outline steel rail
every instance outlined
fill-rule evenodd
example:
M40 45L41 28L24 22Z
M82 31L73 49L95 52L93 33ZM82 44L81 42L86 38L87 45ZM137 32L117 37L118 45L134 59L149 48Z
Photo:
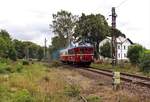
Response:
M134 75L125 73L119 73L121 74L120 79L124 81L130 82L138 85L145 86L150 88L150 78L141 76ZM113 72L109 70L101 69L90 68L92 67L88 68L82 68L82 69L90 71L96 73L105 75L111 77L113 77Z

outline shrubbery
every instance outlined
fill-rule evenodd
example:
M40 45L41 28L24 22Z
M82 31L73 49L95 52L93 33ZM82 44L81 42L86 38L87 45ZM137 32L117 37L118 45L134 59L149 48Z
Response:
M17 63L13 68L10 64L4 63L0 63L0 73L5 74L17 72L21 72L22 68L23 70L23 65L21 63Z
M142 56L144 52L144 48L142 46L138 44L133 44L135 45L131 45L128 50L127 55L127 56L132 64L137 65L140 63L140 59Z
M150 51L145 51L145 52L142 58L141 57L140 65L141 71L148 72L150 72Z
M5 73L10 73L11 71L11 67L5 63L0 63L0 73L7 74Z
M29 65L29 61L25 60L23 60L22 63L24 65Z

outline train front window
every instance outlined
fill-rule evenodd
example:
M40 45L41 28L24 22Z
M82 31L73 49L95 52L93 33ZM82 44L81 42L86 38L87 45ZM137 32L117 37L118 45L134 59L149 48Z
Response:
M85 53L88 54L92 53L92 48L85 48Z
M80 54L84 54L84 48L80 48Z

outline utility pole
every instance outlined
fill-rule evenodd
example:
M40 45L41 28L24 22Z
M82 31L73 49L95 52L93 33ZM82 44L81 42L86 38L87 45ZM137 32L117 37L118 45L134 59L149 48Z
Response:
M115 11L115 7L112 7L112 16L111 14L112 18L112 42L111 40L112 46L112 65L115 66L116 66L117 62L117 45L115 33L116 25L116 18L117 16Z

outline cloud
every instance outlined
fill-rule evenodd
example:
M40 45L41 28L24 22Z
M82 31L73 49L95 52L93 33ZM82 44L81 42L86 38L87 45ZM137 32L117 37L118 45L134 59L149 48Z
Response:
M91 14L92 13L94 14L99 13L103 14L106 18L108 17L110 18L108 21L111 26L111 18L109 16L111 13L111 7L113 6L117 6L124 0L71 0L0 0L1 5L0 8L0 28L5 29L11 34L13 38L16 38L22 40L27 40L35 42L41 45L44 45L43 41L46 36L48 41L49 45L51 41L51 37L54 37L53 33L49 30L49 25L52 21L52 14L57 12L61 10L61 9L69 11L76 15L81 15L81 13ZM117 28L121 30L124 33L133 41L137 43L139 43L147 47L148 48L150 48L150 40L147 38L150 38L150 28L149 30L150 24L150 1L148 0L128 0L118 8L116 8L117 16L118 14L117 21Z

